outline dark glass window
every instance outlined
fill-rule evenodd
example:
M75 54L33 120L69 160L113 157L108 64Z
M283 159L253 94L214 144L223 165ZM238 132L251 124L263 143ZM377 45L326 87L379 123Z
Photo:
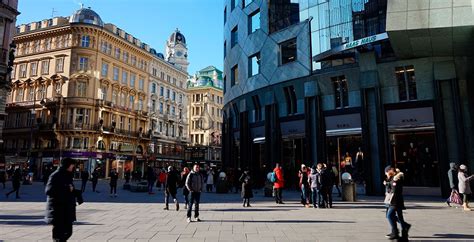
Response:
M231 72L231 87L239 83L238 78L238 65L234 65L236 66L232 67Z
M238 0L231 0L231 11L233 11L238 5Z
M261 28L260 19L260 10L257 10L250 15L249 16L248 22L249 26L248 33L250 34Z
M224 25L226 23L227 17L227 9L225 6L224 11Z
M347 79L343 76L337 76L339 77L335 77L331 78L333 84L335 95L335 107L338 108L342 108L347 107L349 106L348 101L348 90Z
M296 38L289 40L282 43L280 45L281 63L282 65L287 63L295 61L297 58L297 45Z
M262 120L262 108L259 99L258 95L254 95L256 96L252 96L252 99L254 107L254 113L255 111L254 117L254 121L257 122Z
M293 86L286 86L288 87L284 87L284 92L286 101L287 109L287 114L289 115L298 113L297 112L297 103L296 94L295 90Z
M290 0L269 0L269 29L271 33L281 30L289 26L299 23L300 19L299 16L299 5L298 1Z
M223 79L223 92L225 95L226 91L226 84L227 80L226 82L226 76L224 76Z
M224 41L224 59L226 56L226 41Z
M250 57L249 58L249 67L248 74L249 72L249 77L254 76L260 73L260 53L257 53Z
M238 42L238 28L237 26L233 28L231 32L231 48L233 48Z
M416 100L417 98L416 82L414 66L412 65L408 65L410 66L396 67L395 72L398 84L399 90L399 100L401 101L405 101Z

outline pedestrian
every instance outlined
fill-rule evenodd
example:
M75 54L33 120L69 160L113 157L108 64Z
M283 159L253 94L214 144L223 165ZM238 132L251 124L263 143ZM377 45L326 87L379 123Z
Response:
M471 209L469 206L469 202L471 194L470 181L474 179L474 175L468 176L467 173L467 166L463 164L459 166L458 178L459 182L458 183L459 193L463 195L463 210L466 211L471 211Z
M235 189L235 193L238 193L241 188L241 184L239 180L242 174L241 168L240 167L236 169L238 170L233 171L235 172L231 174L231 181Z
M182 172L181 175L181 185L183 188L183 194L185 202L185 207L183 208L187 209L188 208L189 198L189 193L190 193L185 184L186 184L186 179L190 171L188 167L184 167Z
M458 169L456 163L452 162L450 164L450 168L447 173L448 175L449 182L452 192L458 192L458 182L459 184L458 177ZM446 201L447 205L450 207L451 207L451 203L450 198L452 197L448 197L448 198Z
M149 165L147 168L147 174L148 190L148 194L154 194L153 191L153 187L156 180L156 175L154 169Z
M12 184L13 190L7 193L6 194L7 199L10 194L15 192L16 196L16 199L20 199L19 192L21 181L22 176L21 173L20 168L17 167L14 171L11 178L12 182Z
M342 196L341 191L339 187L340 185L339 172L336 165L333 163L329 164L328 163L328 168L331 169L332 173L334 176L334 184L336 189L338 193L338 197L340 197ZM332 193L332 188L331 191Z
M299 185L300 190L301 194L301 202L303 206L308 207L309 207L309 195L308 193L309 189L308 176L308 172L307 168L305 164L302 164L301 167L302 168L298 171Z
M42 178L44 186L46 186L48 180L50 175L51 175L52 171L50 166L48 165L43 172L43 176Z
M52 235L53 241L67 241L71 236L73 232L73 222L76 221L76 200L80 205L82 202L81 191L74 188L73 179L73 174L75 163L73 159L66 158L61 161L61 167L51 174L47 183L45 190L47 197L47 204L45 220L48 224L52 224Z
M386 187L386 196L384 202L388 208L387 209L386 216L391 228L391 233L387 234L387 236L390 240L399 239L399 231L397 226L397 222L400 223L402 230L402 238L408 239L408 233L411 225L405 222L403 215L403 210L405 210L404 200L403 193L404 174L399 171L397 172L394 167L389 166L385 168L386 180L384 184Z
M336 183L336 176L334 173L332 168L327 166L324 162L323 165L324 174L326 177L324 187L323 189L325 190L324 193L326 196L327 205L326 208L333 208L333 199L332 195L333 191L333 188Z
M0 183L2 183L3 187L4 190L6 186L6 184L5 186L6 180L6 172L4 171L0 171Z
M81 181L82 179L81 190L83 192L85 192L86 185L89 178L89 174L88 171L84 170L81 173Z
M164 191L165 190L165 186L167 177L167 174L164 168L162 168L158 176L160 185L159 184L160 188L159 187L160 191L162 186Z
M324 165L324 163L323 163L318 167L319 169L319 178L321 186L319 194L320 195L319 204L320 202L319 207L324 208L330 208L329 203L330 205L329 198L329 190L331 182L331 175L327 169Z
M117 191L118 173L116 171L115 167L110 173L109 175L110 177L110 197L117 197Z
M239 180L241 183L241 196L243 200L243 207L251 207L250 204L250 199L253 198L252 184L252 180L248 168L246 168L240 177Z
M200 172L200 168L198 164L195 164L192 171L191 171L187 177L186 182L186 186L188 190L189 190L191 195L187 211L187 221L188 223L192 221L191 216L193 204L195 205L195 212L194 217L197 222L201 221L199 218L199 206L201 195L204 185L204 179Z
M125 174L124 172L125 179L125 183L128 184L129 184L131 176L131 172L130 169L126 169Z
M315 208L319 208L319 205L320 199L318 199L320 188L321 190L320 175L319 171L323 165L319 164L317 166L313 166L311 169L311 173L309 177L308 178L308 183L310 184L311 190L312 199L313 207Z
M95 168L91 175L92 187L92 191L95 192L99 192L96 189L98 181L99 175L99 173L98 168Z
M275 200L277 204L284 204L282 200L282 191L284 187L284 180L283 171L279 164L280 163L276 163L275 167L273 171L272 177L274 177L273 182L275 184L273 184L275 196Z
M214 184L214 173L213 168L209 168L211 169L208 169L206 176L207 174L206 183L206 192L212 192Z
M177 188L179 183L179 173L175 170L173 166L169 166L168 169L168 173L165 184L165 206L164 210L169 210L169 199L170 195L172 197L175 204L176 211L180 210L179 209L179 203L176 196L177 192Z

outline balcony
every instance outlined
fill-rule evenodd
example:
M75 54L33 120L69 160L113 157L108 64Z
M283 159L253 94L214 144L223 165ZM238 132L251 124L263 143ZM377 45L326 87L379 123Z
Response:
M61 130L76 130L93 131L97 129L93 127L96 125L85 124L81 123L72 124L64 123L59 125L58 124L58 129Z

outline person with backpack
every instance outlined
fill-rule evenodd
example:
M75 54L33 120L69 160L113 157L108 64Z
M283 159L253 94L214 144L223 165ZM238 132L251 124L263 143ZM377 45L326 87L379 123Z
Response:
M271 182L273 182L274 191L275 195L275 200L277 204L283 204L282 197L282 191L284 187L284 180L283 171L279 164L280 163L276 163L275 167L271 176Z

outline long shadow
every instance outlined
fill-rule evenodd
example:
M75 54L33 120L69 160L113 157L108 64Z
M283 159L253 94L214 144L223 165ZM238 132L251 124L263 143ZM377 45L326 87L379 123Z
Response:
M352 221L339 221L319 220L201 220L204 222L231 222L254 223L293 223L297 224L312 223L356 223Z
M9 221L0 221L0 225L14 225L33 226L47 226L48 224L43 220L29 220L31 221L25 220L11 220ZM102 224L98 224L83 222L75 222L74 225L104 225Z
M223 212L258 212L277 211L292 211L295 209L289 209L282 207L283 208L275 209L267 209L249 208L248 209L242 208L237 208L219 209L205 209L202 211L206 211Z
M410 238L423 239L474 239L474 235L466 234L435 234L432 236L410 236Z
M0 220L29 220L38 219L42 219L45 217L41 215L0 215Z

